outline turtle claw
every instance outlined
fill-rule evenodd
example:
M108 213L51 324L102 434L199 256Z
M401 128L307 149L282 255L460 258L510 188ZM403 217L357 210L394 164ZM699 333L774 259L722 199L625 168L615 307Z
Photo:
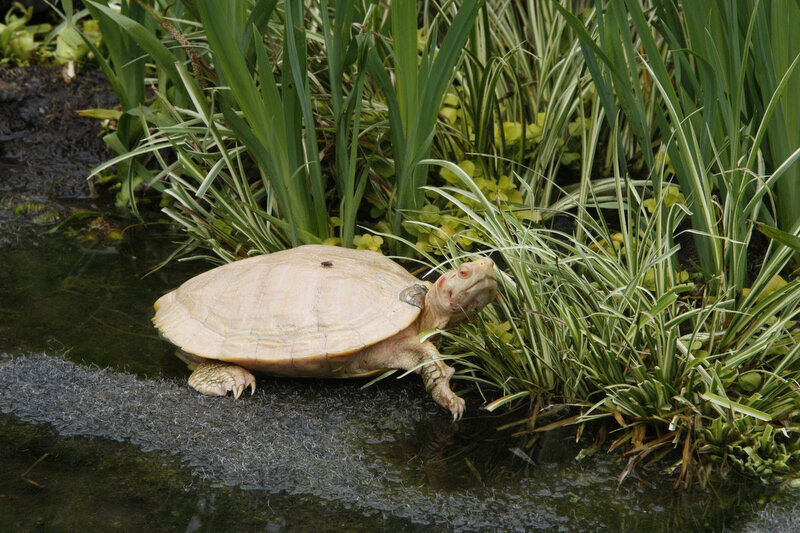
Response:
M453 421L458 421L463 415L465 411L465 400L457 395L451 390L447 381L442 381L435 386L431 391L431 394L434 400L441 406L450 411L452 415Z
M226 396L230 391L237 400L248 387L251 391L251 395L255 392L256 386L255 377L248 371L241 367L217 361L202 361L195 369L189 379L189 385L198 391L204 394L218 396Z
M451 403L449 409L453 416L453 421L457 421L461 419L465 411L465 401L461 398L454 395L453 401Z
M250 390L250 395L252 396L256 389L256 384L254 380L248 384L239 384L235 385L231 388L231 392L232 392L235 399L238 399L247 388L251 389Z

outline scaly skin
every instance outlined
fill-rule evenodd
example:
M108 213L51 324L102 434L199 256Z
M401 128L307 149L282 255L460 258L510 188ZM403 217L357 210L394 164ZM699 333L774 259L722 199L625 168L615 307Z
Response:
M486 257L473 262L462 264L459 269L443 274L426 294L424 309L415 323L390 338L368 347L353 355L335 377L357 376L395 368L420 373L426 388L437 403L449 411L455 419L459 419L465 411L465 402L451 390L450 381L455 371L443 362L436 345L429 341L420 342L420 334L425 331L452 327L463 319L467 313L479 311L496 296L496 285L493 262ZM212 395L225 395L230 391L237 397L248 387L255 391L255 380L250 372L238 366L214 360L200 360L193 365L195 369L188 383L199 392Z
M419 342L419 321L391 338L367 348L356 354L344 370L345 374L356 376L394 368L415 372L421 375L426 389L437 403L451 412L454 419L461 418L465 409L465 402L451 390L449 382L455 371L444 363L435 345L429 341Z
M214 360L206 359L196 365L188 381L189 385L201 393L214 396L224 396L231 392L237 400L246 388L251 388L251 396L256 390L256 380L252 373L241 367Z

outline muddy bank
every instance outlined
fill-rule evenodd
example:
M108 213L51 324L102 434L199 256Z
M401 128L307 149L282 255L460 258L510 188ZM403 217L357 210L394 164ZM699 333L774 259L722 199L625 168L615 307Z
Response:
M39 235L35 228L46 228L69 214L69 203L76 199L90 199L93 191L86 179L93 167L110 158L111 154L101 137L103 125L100 121L79 116L77 110L95 108L114 108L117 99L101 72L88 67L81 70L70 84L61 79L61 67L53 66L12 67L0 65L0 246L35 241Z
M86 179L92 168L109 157L110 152L100 137L102 126L100 121L79 116L77 110L101 107L113 108L118 102L101 71L89 68L82 69L70 84L61 79L61 67L18 67L0 66L0 181L0 195L18 194L30 196L38 200L55 200L65 198L86 198L92 195Z

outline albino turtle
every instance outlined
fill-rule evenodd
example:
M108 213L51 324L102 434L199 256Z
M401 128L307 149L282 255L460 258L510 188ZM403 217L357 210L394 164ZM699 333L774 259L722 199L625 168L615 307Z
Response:
M395 368L419 372L434 400L459 418L464 412L465 403L448 386L454 370L442 362L436 346L428 340L421 342L418 334L423 331L451 326L463 319L467 312L480 310L496 296L493 260L484 257L441 276L435 284L421 282L396 263L376 252L317 245L305 246L226 264L194 277L156 302L154 324L169 341L181 348L179 352L193 370L188 383L203 394L239 396L247 387L255 391L255 377L246 369L281 376L322 377L362 377Z

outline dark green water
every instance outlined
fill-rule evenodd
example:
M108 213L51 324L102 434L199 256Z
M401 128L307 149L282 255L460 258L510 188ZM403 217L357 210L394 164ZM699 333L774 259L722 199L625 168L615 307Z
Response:
M124 243L117 245L84 241L80 238L57 234L0 249L0 261L4 267L0 271L0 317L0 351L68 352L67 356L76 361L124 370L143 376L159 376L167 369L181 369L167 345L161 341L149 321L152 311L152 302L162 293L201 269L202 265L182 263L153 273L153 266L173 247L171 237L143 227L134 226L126 230Z
M414 379L384 381L363 392L355 382L264 379L256 396L242 400L200 398L185 389L186 371L150 325L153 300L201 269L201 265L175 265L145 276L170 248L171 238L149 227L129 229L122 245L85 244L64 234L14 242L0 248L0 355L1 380L0 417L0 519L3 531L446 531L450 530L545 531L795 531L798 523L797 493L738 478L719 482L709 489L680 492L656 472L643 472L653 487L631 480L619 486L615 477L624 466L616 456L602 456L579 462L574 459L582 445L568 432L546 434L537 446L523 450L524 442L492 429L497 422L479 415L480 398L468 399L469 417L453 428ZM26 354L47 354L27 360Z

